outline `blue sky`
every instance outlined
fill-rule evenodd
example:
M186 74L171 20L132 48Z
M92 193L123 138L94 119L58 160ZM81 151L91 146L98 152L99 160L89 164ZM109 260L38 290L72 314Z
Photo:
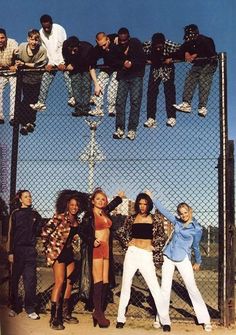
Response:
M236 51L235 37L236 25L234 15L236 11L236 0L230 0L225 1L219 0L183 0L179 1L175 0L130 0L126 1L122 0L69 0L65 1L51 0L25 0L23 1L13 0L1 2L1 26L7 30L9 37L14 37L19 43L25 40L26 32L31 28L35 28L39 27L39 17L43 14L48 13L53 17L54 21L64 26L68 35L76 35L82 40L87 40L94 44L94 36L98 31L115 32L122 26L128 27L132 35L138 37L142 40L149 39L154 32L159 31L164 33L167 38L175 41L182 42L183 32L183 27L187 24L194 23L198 25L201 32L213 38L218 52L227 52L228 60L228 86L229 138L236 140L236 114L234 111L236 103L235 85Z

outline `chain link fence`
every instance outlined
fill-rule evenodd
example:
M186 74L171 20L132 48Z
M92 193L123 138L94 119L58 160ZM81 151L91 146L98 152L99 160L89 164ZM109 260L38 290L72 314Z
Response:
M107 91L103 91L104 99L104 116L72 116L74 109L66 104L69 98L62 73L58 72L50 87L46 103L46 110L37 112L34 131L25 136L18 132L19 128L17 123L12 128L7 119L9 112L9 87L5 88L3 94L3 108L6 122L0 125L1 179L1 197L7 204L11 194L16 189L29 189L33 196L33 205L44 218L49 218L53 215L55 200L58 192L63 189L75 189L90 193L95 187L102 186L111 200L118 190L124 190L127 197L122 206L113 213L113 229L115 230L132 210L132 203L138 193L146 189L151 190L171 212L175 213L178 202L187 202L194 210L194 215L203 227L203 237L201 243L201 251L203 259L202 270L195 275L198 286L208 307L212 318L219 318L218 295L218 232L219 228L218 209L218 162L220 154L220 118L219 69L215 71L207 106L208 112L206 117L199 117L198 112L198 94L196 90L192 103L192 113L176 112L176 124L173 128L166 125L167 120L164 89L162 84L157 100L156 128L143 127L147 117L146 108L147 102L148 79L150 68L147 64L143 83L142 102L137 135L134 140L113 138L115 127L115 118L108 115L107 100ZM155 314L154 302L141 275L136 273L133 283L128 315L132 316L149 317ZM176 271L174 278L171 300L171 318L177 320L193 317L194 313L191 303L181 278ZM41 309L47 309L53 283L52 270L46 267L39 240L38 247L38 297ZM110 302L106 311L112 315L116 315L118 307L124 255L117 240L113 244L116 285L110 295ZM176 102L181 103L185 77L192 65L178 62L175 67ZM76 312L82 312L86 309L84 303L78 300L78 288L76 284L73 293ZM19 72L17 85L18 99L21 98L21 81ZM126 124L129 115L130 103L128 98L126 109ZM14 176L17 170L17 178L14 186ZM161 281L161 272L157 271L158 277ZM20 106L16 102L16 109ZM92 110L96 107L91 105Z

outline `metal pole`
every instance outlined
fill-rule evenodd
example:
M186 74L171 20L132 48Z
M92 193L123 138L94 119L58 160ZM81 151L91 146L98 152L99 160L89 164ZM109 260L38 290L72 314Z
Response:
M90 127L90 145L89 162L89 169L88 186L88 193L92 193L94 184L94 176L95 158L95 134L96 128L92 127Z

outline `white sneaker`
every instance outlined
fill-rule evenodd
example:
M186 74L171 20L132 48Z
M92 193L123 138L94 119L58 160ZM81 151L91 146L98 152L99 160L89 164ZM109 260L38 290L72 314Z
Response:
M153 323L153 327L156 329L162 328L161 327L159 320L155 320Z
M212 325L210 324L204 324L204 330L207 332L211 332L212 330Z
M191 112L191 106L190 104L186 102L182 102L181 104L173 104L173 105L177 110L188 113Z
M133 130L129 130L126 136L129 140L134 140L136 137L136 132Z
M37 313L33 312L33 313L28 314L28 317L33 320L37 320L40 319L39 315Z
M156 120L152 118L148 118L146 122L144 123L144 127L151 128L155 128L157 125Z
M113 133L113 138L116 139L124 139L125 138L125 134L123 130L119 128Z
M30 107L34 110L36 110L41 111L46 110L46 106L45 104L38 101L36 104L30 104Z
M92 105L95 105L96 100L96 96L94 95L95 96L91 96L90 99L89 103Z
M108 116L111 117L115 117L116 116L116 112L114 107L112 108L110 108L108 112Z
M166 125L170 127L174 127L176 124L176 119L174 118L168 118L166 122Z
M15 317L17 314L14 310L10 309L8 313L8 316L11 317Z
M70 107L75 107L76 103L75 99L76 98L72 97L67 101L69 102L67 102Z
M198 115L202 117L205 117L207 113L207 108L206 107L202 107L198 109Z
M88 112L88 114L92 116L104 116L104 114L102 110L98 108L95 109Z

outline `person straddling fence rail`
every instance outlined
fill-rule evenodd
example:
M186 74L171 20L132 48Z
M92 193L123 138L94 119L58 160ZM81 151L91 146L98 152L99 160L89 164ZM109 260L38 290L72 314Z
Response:
M106 195L102 189L98 188L93 193L90 200L91 208L84 216L81 224L79 228L79 234L83 241L87 246L87 250L86 257L88 257L90 272L89 274L81 274L86 276L90 275L91 278L93 278L93 282L91 286L92 294L89 295L93 297L94 312L92 314L94 326L98 325L102 328L108 328L111 322L106 318L104 314L108 288L109 290L110 276L112 272L110 265L112 258L112 237L110 229L112 225L112 222L109 213L117 207L122 201L123 192L122 192L117 196L108 204L108 200ZM82 252L81 255L82 261L86 254ZM81 250L85 250L83 246Z
M13 126L14 124L14 113L15 105L16 83L16 68L14 64L15 60L15 52L19 44L13 39L7 37L6 29L0 28L0 70L9 70L3 73L0 73L0 124L4 124L3 101L3 92L5 88L9 83L10 87L10 100L9 119L10 125Z
M184 38L185 42L182 44L180 49L173 55L171 57L175 59L185 60L193 64L185 79L183 97L183 102L179 104L174 105L176 109L183 112L190 113L192 108L191 104L196 87L199 86L198 116L205 117L207 113L207 104L214 74L217 67L217 56L213 39L199 33L198 25L191 24L184 27Z
M42 45L46 48L49 61L46 67L46 71L43 75L38 102L35 104L31 104L32 108L38 111L42 111L46 109L46 101L50 85L51 85L56 75L57 70L64 71L64 75L65 83L68 93L68 104L74 108L75 103L72 90L70 77L67 71L65 71L65 66L62 54L62 46L67 37L65 29L61 25L54 23L50 15L45 14L40 17L40 22L42 26L40 30L40 34Z
M130 109L128 125L128 132L126 136L129 140L134 140L136 137L136 133L139 122L139 118L143 91L143 78L145 71L145 56L141 42L136 38L130 38L129 30L126 28L120 28L118 32L118 44L116 48L117 50L117 62L119 65L119 69L117 74L118 86L116 104L116 129L113 135L113 139L121 139L125 138L125 113L128 94L130 94Z
M21 102L19 106L17 106L18 109L17 114L17 118L21 126L20 133L23 135L33 132L36 125L36 111L30 107L30 103L31 104L37 103L40 90L40 88L43 72L25 72L27 71L21 73L21 88L23 97ZM27 42L20 44L17 52L15 64L18 69L37 69L42 68L48 63L47 53L46 49L40 45L40 35L38 29L33 29L28 32Z
M122 246L126 251L123 269L123 273L121 291L118 312L116 328L123 328L126 321L126 317L125 315L131 292L132 279L136 271L139 270L146 282L154 299L158 315L157 321L155 322L155 327L158 328L158 318L163 327L164 332L168 326L168 317L167 313L163 313L162 302L163 300L161 291L156 274L155 267L159 269L163 262L163 255L162 250L167 238L164 228L164 221L162 218L150 213L153 207L153 203L149 195L145 193L139 193L135 201L135 214L128 217L121 228L117 230L116 235Z
M96 76L95 68L99 59L102 58L103 60L103 65L108 68L102 68L99 73L97 77L97 82L101 89L100 93L97 97L96 95L92 98L95 105L95 109L88 114L95 116L104 116L105 92L107 87L107 102L108 116L114 117L116 113L115 110L118 82L116 78L117 74L116 57L115 58L116 39L118 42L118 38L117 34L111 34L107 35L103 32L99 32L96 36L96 41L97 45L93 48L92 61L91 68L94 69L93 76Z
M93 46L89 43L85 41L80 41L76 36L72 36L64 41L62 51L65 63L66 69L69 73L71 80L72 89L75 102L75 110L72 114L72 116L87 116L90 109L91 83L91 78L89 70L90 68L90 57Z
M162 312L169 317L167 324L169 331L171 330L171 322L169 316L169 309L171 290L174 271L176 267L182 277L191 300L199 324L203 324L204 330L208 332L212 330L209 312L198 288L197 287L194 276L194 271L199 271L201 262L202 263L199 245L202 235L202 228L192 214L192 209L187 203L180 203L177 207L177 212L178 216L175 216L165 209L158 199L153 199L154 204L156 207L173 225L174 230L171 238L163 250L164 258L164 262L162 268L162 278L161 289L163 298L162 307ZM191 265L191 254L193 250L195 258L195 263Z
M36 287L37 283L36 268L36 259L37 255L36 248L36 237L40 235L43 223L43 221L39 213L31 207L32 205L32 200L31 193L27 190L19 190L16 195L12 205L14 209L11 214L9 222L8 253L8 258L11 265L11 282L10 289L11 309L8 316L12 317L21 312L22 308L18 294L18 288L20 277L23 276L23 281L25 293L24 307L29 317L34 320L39 319L39 316L36 312Z
M83 211L84 202L86 202L85 194L72 190L64 190L59 193L56 202L56 212L52 219L51 218L43 228L42 234L42 238L48 266L52 266L54 277L54 285L51 296L51 310L50 327L56 330L60 330L64 329L63 321L69 323L75 324L79 321L71 315L70 298L73 284L76 279L75 276L75 266L73 248L73 243L78 240L78 228L79 224L78 213Z
M175 69L174 64L164 64L165 59L169 54L179 50L180 44L171 41L166 39L163 33L154 33L151 42L144 42L143 46L146 56L147 62L151 64L150 68L148 85L147 98L147 120L143 125L148 128L152 128L156 127L156 119L157 101L157 97L159 93L159 87L162 81L164 87L165 101L167 117L166 126L174 127L176 123L176 108L172 105L176 104L175 74Z

